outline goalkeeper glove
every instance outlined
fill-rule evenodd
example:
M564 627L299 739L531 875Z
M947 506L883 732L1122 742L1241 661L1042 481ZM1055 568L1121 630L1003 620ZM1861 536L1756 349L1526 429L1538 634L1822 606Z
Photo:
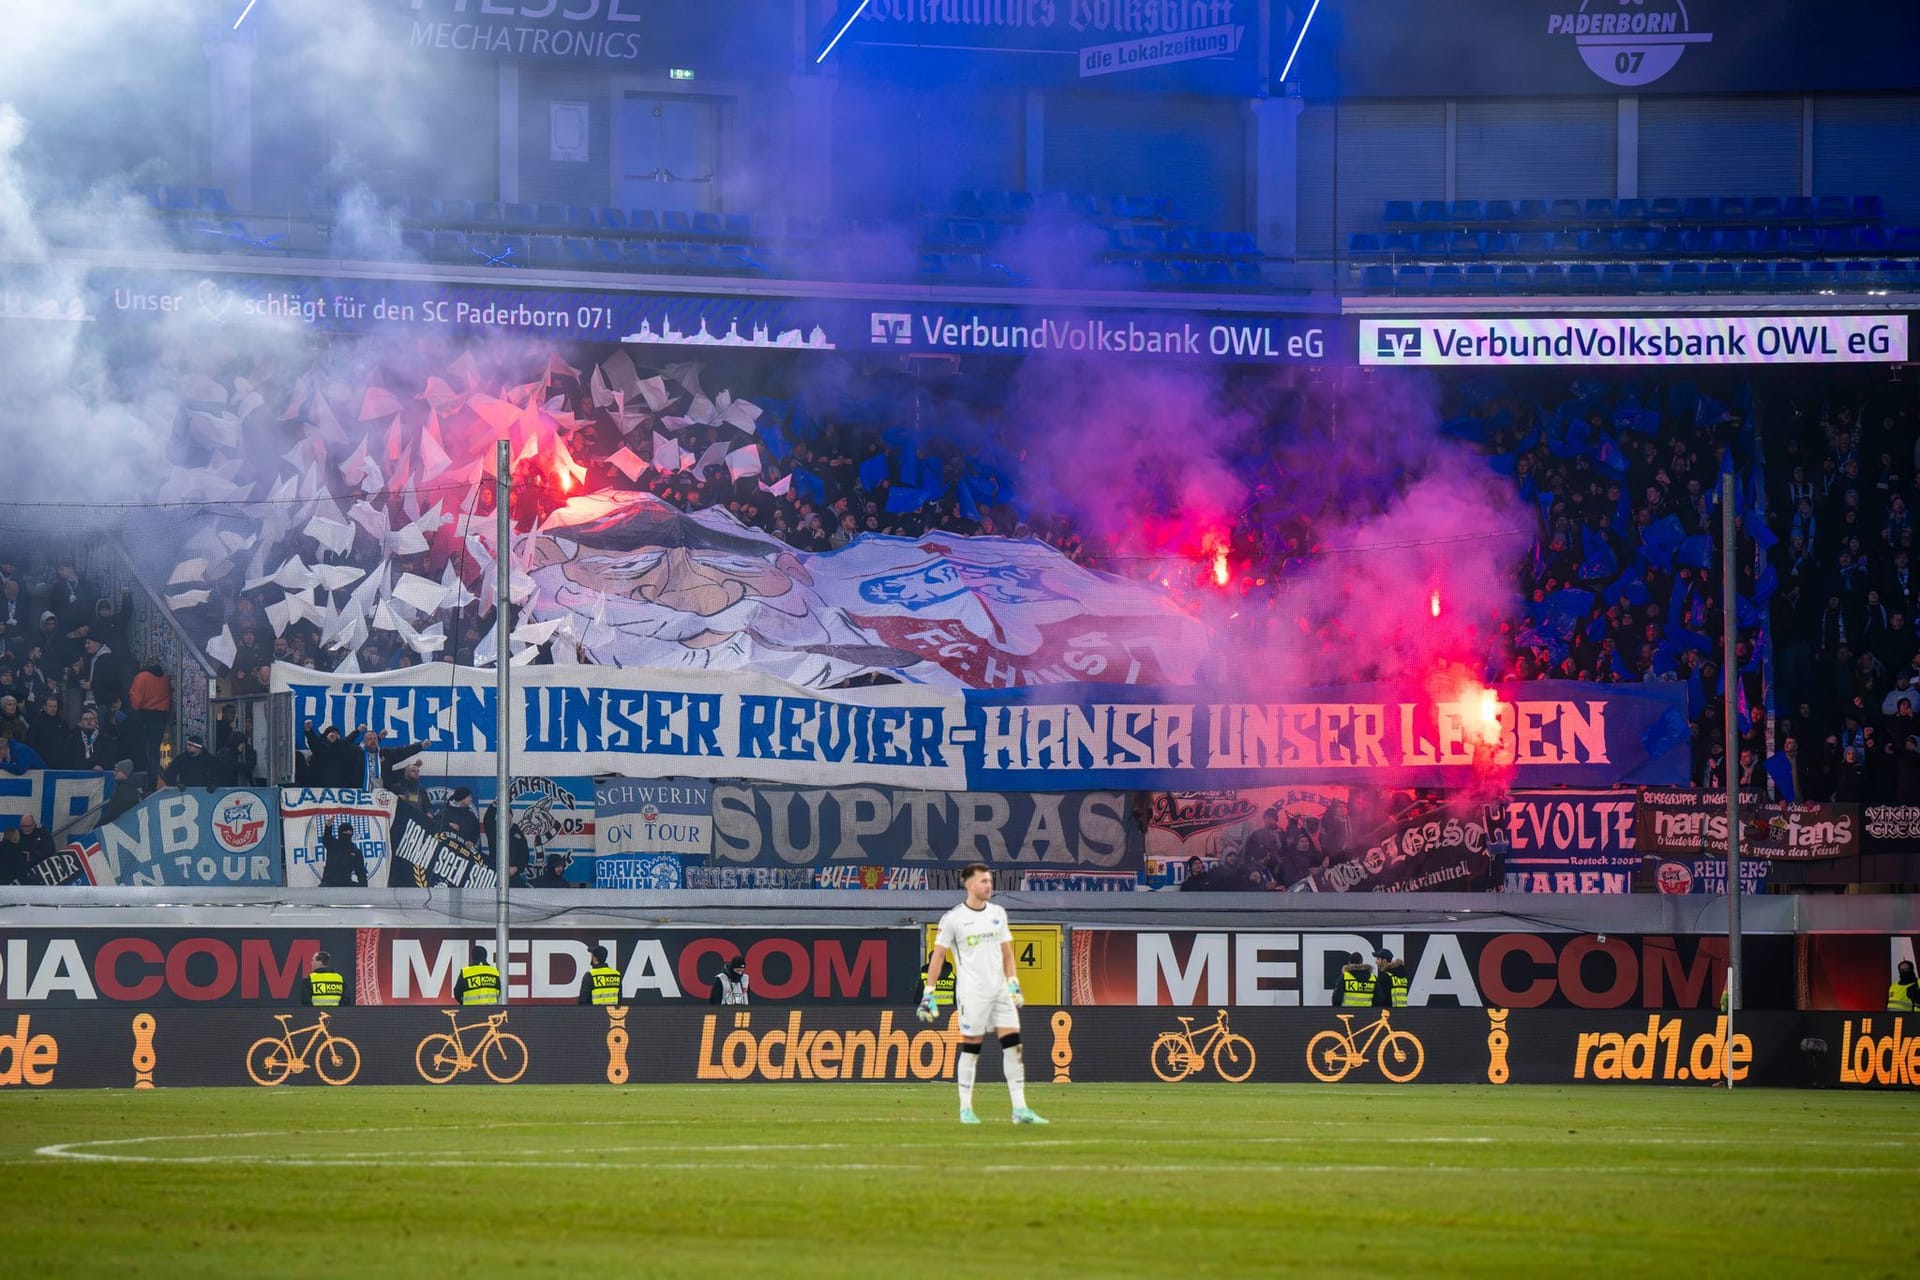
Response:
M1024 998L1019 981L1017 977L1008 977L1007 982L1007 992L1013 1004L1017 1009L1024 1006Z
M938 1006L936 992L931 985L924 989L922 998L916 1010L916 1015L922 1022L931 1023L938 1018Z

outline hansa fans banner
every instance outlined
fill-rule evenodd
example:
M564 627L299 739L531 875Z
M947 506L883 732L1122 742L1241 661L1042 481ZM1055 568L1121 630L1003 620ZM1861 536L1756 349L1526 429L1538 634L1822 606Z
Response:
M1184 790L1313 782L1374 782L1441 787L1469 785L1478 766L1510 767L1520 785L1590 785L1684 777L1689 757L1681 686L1531 682L1510 687L1516 701L1500 703L1501 740L1485 747L1472 740L1479 707L1424 699L1396 700L1388 688L1361 686L1313 691L1297 701L1269 703L1209 702L1200 690L1085 684L988 691L896 686L821 692L756 675L571 666L522 668L508 718L515 772L726 778L822 785L864 782L946 791ZM396 743L424 743L434 772L477 773L491 770L496 718L494 672L434 664L379 675L341 676L280 664L273 671L273 690L293 695L293 723L370 725Z

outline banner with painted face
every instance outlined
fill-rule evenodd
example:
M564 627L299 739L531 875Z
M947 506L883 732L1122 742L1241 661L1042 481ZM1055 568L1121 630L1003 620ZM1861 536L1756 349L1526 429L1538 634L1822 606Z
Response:
M1505 888L1510 892L1561 893L1628 893L1643 861L1636 838L1635 792L1626 788L1595 791L1518 791L1510 794L1506 806L1509 845L1505 861Z
M78 859L90 884L244 887L277 886L283 882L277 793L267 789L232 788L228 789L167 789L147 798L119 818L67 844L66 851Z
M999 870L1053 869L1138 872L1142 843L1127 794L1118 792L1006 793L913 791L882 787L795 788L722 784L713 787L713 863L718 866L957 867L977 861Z
M945 791L1193 790L1322 783L1465 788L1489 767L1509 771L1520 786L1608 785L1685 779L1690 763L1684 686L1665 684L1614 686L1542 681L1504 687L1491 724L1479 703L1438 701L1373 685L1326 688L1287 702L1221 701L1198 689L1092 685L949 691L903 686L817 691L752 674L555 665L521 668L508 720L515 765L538 773L738 778L812 786L876 784ZM434 664L372 675L342 675L277 664L273 689L293 696L293 723L368 724L399 741L424 743L430 772L485 774L493 768L495 677L491 671Z
M1497 835L1497 810L1466 797L1415 796L1388 821L1363 837L1365 845L1341 857L1329 853L1325 862L1288 886L1292 892L1482 892L1491 887L1492 869L1490 825Z
M530 878L553 864L571 887L597 885L598 834L595 781L589 776L546 776L515 774L509 781L511 818L528 842ZM436 823L461 835L460 822L448 815L453 792L462 786L469 791L473 812L481 817L483 829L478 839L467 838L469 843L491 850L493 834L484 817L495 804L497 777L490 773L425 779L425 788Z

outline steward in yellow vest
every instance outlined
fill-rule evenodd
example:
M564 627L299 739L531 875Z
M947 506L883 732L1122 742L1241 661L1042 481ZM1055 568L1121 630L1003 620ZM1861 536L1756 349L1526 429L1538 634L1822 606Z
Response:
M1902 961L1899 965L1895 981L1888 987L1887 1010L1892 1011L1913 1011L1920 1006L1915 1000L1920 991L1916 986L1916 971L1912 961Z
M1342 968L1342 984L1340 1006L1346 1008L1367 1008L1373 1004L1375 985L1372 967L1362 958L1356 955L1356 960Z
M495 1005L500 1002L502 985L500 972L490 961L490 953L483 947L475 948L476 961L462 968L456 983L455 994L457 1002L464 1006Z
M618 1004L621 993L621 976L618 970L608 964L608 956L605 947L597 945L591 949L592 966L583 977L578 996L578 1003L582 1005L599 1005L610 1006Z
M331 969L329 953L323 951L315 953L314 968L308 975L306 987L302 993L302 1004L317 1007L337 1007L346 1003L346 986L344 976Z

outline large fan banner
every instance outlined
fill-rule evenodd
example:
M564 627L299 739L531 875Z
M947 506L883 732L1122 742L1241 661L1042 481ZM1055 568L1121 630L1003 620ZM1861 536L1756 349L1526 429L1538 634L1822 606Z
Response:
M556 665L517 670L509 717L511 763L515 772L744 779L814 785L877 783L944 791L1184 790L1313 782L1376 782L1414 786L1470 786L1480 770L1510 771L1520 787L1683 781L1689 766L1683 685L1610 686L1538 680L1505 688L1490 721L1485 704L1397 698L1380 686L1316 689L1299 702L1208 702L1198 690L1098 685L947 691L905 685L818 692L762 676ZM293 722L352 729L370 725L391 744L423 744L433 772L482 773L494 769L495 673L434 663L389 673L342 676L277 664L272 688L294 698Z

